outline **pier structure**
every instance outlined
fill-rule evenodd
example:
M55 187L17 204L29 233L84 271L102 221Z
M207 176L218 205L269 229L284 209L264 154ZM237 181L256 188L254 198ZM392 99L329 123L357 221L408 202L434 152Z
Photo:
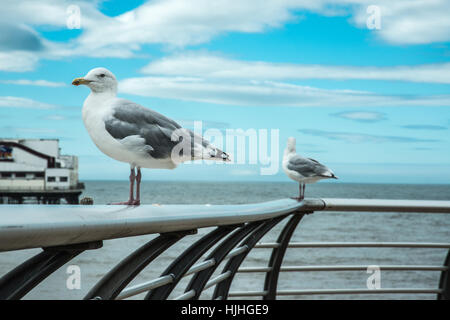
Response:
M77 204L80 195L84 188L84 184L79 182L78 177L78 157L71 155L64 155L60 154L59 139L12 139L0 138L0 204L21 204L31 202L41 204L60 204L62 199L69 204Z

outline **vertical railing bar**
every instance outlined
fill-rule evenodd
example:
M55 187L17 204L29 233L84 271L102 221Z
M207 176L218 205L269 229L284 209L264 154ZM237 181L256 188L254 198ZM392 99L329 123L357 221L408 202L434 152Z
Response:
M268 267L273 268L266 274L264 286L264 291L267 291L267 295L263 296L263 300L276 300L276 295L277 285L280 269L284 255L291 237L301 219L303 215L294 214L288 222L280 234L277 241L281 245L277 248L274 248L271 255Z
M194 243L172 262L161 275L162 276L170 274L174 274L174 281L169 284L150 290L147 294L144 299L149 300L163 300L167 299L169 295L184 275L201 256L221 239L239 226L237 225L231 225L229 226L222 226L215 229Z
M266 223L248 237L242 244L249 248L246 252L240 255L236 256L229 260L223 269L222 272L230 271L231 273L230 277L224 281L218 284L215 289L213 295L213 299L215 299L219 296L221 296L223 300L227 298L231 284L238 269L250 251L251 251L258 241L276 225L286 217L286 215L284 216L278 217L267 221Z
M127 285L130 282L137 276L137 274L161 254L185 236L196 232L196 230L187 230L189 231L165 233L151 240L129 255L120 262L101 279L87 294L83 299L93 299L112 300L116 298Z
M216 269L226 256L240 241L259 227L264 224L265 220L249 223L232 234L223 241L206 259L206 260L214 258L217 263L212 267L195 274L192 278L185 291L195 290L195 295L193 299L197 300L202 292L202 291L208 280Z
M56 270L82 252L83 251L76 251L70 252L66 251L56 252L49 252L44 250L44 251L31 258L8 273L0 279L0 300L15 300L20 299Z
M102 247L102 241L95 241L97 242L83 243L71 245L43 248L43 251L24 262L9 272L0 279L0 300L15 300L20 299L24 296L40 283L66 263L74 258L85 250L96 249Z
M449 248L446 258L444 262L444 266L445 268L446 266L447 270L441 272L441 274L439 282L439 289L442 290L437 296L437 300L450 300L450 250Z

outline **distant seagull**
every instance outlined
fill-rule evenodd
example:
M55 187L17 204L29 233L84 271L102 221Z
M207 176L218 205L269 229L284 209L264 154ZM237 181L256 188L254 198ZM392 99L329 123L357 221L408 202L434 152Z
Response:
M304 199L305 189L305 184L310 183L314 183L322 179L332 178L337 179L334 173L330 169L311 158L304 158L297 154L296 153L296 141L294 137L288 138L287 147L284 153L282 167L288 177L298 182L299 182L299 197L296 199L300 201Z
M82 113L83 122L92 140L103 153L116 160L130 164L130 188L128 201L116 203L115 204L140 205L140 196L141 168L175 169L180 162L200 159L229 161L229 156L212 145L206 140L161 114L128 100L116 97L118 85L116 78L113 73L104 68L94 68L86 76L74 79L72 84L76 86L81 85L86 85L92 90L84 102ZM133 193L136 180L136 198Z

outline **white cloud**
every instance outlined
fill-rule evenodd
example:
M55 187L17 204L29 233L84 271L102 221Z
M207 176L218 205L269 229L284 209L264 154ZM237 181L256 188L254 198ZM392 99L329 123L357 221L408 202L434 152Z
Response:
M368 5L375 5L379 6L381 13L381 29L374 32L383 40L395 44L423 44L450 41L450 20L448 17L450 10L450 1L446 0L398 0L394 1L390 0L339 0L336 2L354 4L354 8L352 21L359 27L366 28L366 23L368 15L366 11Z
M112 44L128 45L132 44L136 46L147 43L162 43L174 46L183 46L207 42L216 36L226 32L236 32L253 33L262 32L270 28L282 26L286 22L291 20L295 17L289 10L301 2L301 8L316 9L320 7L312 1L297 1L269 0L262 3L258 1L198 0L187 1L181 0L169 0L165 1L149 1L134 10L110 19L105 23L96 28L91 28L79 38L81 44L93 47L100 47Z
M39 59L37 55L29 52L21 51L10 51L8 52L0 52L0 71L15 72L22 72L29 71L34 69Z
M424 142L428 143L433 142L437 142L440 140L432 139L424 139L412 137L398 136L394 136L374 135L361 133L349 132L343 132L329 131L314 129L299 129L298 131L304 134L322 137L333 140L339 140L350 143L413 143Z
M381 10L382 28L375 34L385 41L397 44L419 44L446 41L450 40L450 20L447 15L450 10L450 2L446 0L372 0L266 0L263 4L259 1L197 0L186 1L182 0L169 0L165 1L149 1L137 8L114 18L104 18L80 37L80 44L98 48L111 45L134 45L136 50L140 45L148 43L161 43L176 46L183 46L204 43L219 35L230 32L253 33L264 32L269 29L282 27L286 23L299 20L302 12L311 12L329 16L334 15L351 16L350 21L360 28L367 28L366 22L369 16L366 10L369 5L378 5Z
M40 86L47 87L61 87L66 86L66 84L61 82L53 82L45 80L33 80L23 79L20 79L16 80L0 80L0 83L18 85Z
M275 63L256 61L240 61L206 53L198 53L192 52L166 57L152 62L143 68L142 72L152 75L187 76L203 77L224 79L271 80L329 79L334 80L349 80L353 79L370 80L384 80L418 82L445 83L450 85L450 63L431 64L410 66L394 66L386 67L360 66L356 67L352 66L303 65L299 64Z
M325 16L333 15L350 16L349 22L360 28L366 28L367 13L366 9L368 5L379 5L381 9L381 30L372 31L374 35L385 41L396 44L420 44L446 41L450 40L450 20L447 15L450 10L450 2L446 0L379 0L375 1L371 0L268 0L263 3L257 0L239 1L217 0L184 0L148 1L136 8L116 17L105 16L99 9L99 1L67 0L44 0L40 1L23 0L19 1L3 1L0 16L0 21L7 21L11 24L55 30L65 29L68 17L67 8L71 5L78 5L81 10L81 27L83 31L79 37L67 42L53 42L42 38L38 33L34 34L36 41L44 48L38 52L21 51L17 54L6 51L0 51L0 70L9 71L28 71L33 69L39 59L56 59L71 56L110 57L128 58L139 54L143 44L164 44L170 47L182 47L201 44L223 34L236 32L243 33L261 33L271 29L283 27L285 24L299 21L303 12L311 12ZM366 70L342 70L337 67L333 69L328 68L331 77L339 77L343 71L348 77L359 78L367 71L367 78L373 77L378 78L388 76L395 79L395 74L387 75L391 70L370 69ZM420 73L417 77L433 82L433 66L424 66L423 70L419 68L412 71ZM313 73L318 66L303 66L302 72ZM407 75L409 68L397 70L403 75ZM268 70L272 66L259 66ZM408 79L414 78L408 74Z
M0 108L19 108L42 109L53 109L58 107L54 105L41 102L27 98L10 96L0 96Z
M57 121L63 121L67 120L67 117L65 116L55 114L53 115L49 115L42 118L46 120Z
M67 28L67 20L70 14L67 10L71 5L75 5L79 7L81 12L81 27L86 28L94 28L100 24L106 22L109 18L101 13L98 9L98 5L100 1L80 0L42 0L38 1L32 0L20 0L16 1L1 1L2 9L0 13L0 17L1 21L14 21L20 24L26 24L34 26L44 26L48 28L53 29L60 27Z
M331 114L332 115L341 118L355 121L364 122L375 122L387 119L385 114L380 112L366 111L348 111L346 112L342 112Z
M120 81L119 90L124 93L133 94L143 96L187 100L223 104L239 105L272 106L315 107L325 106L334 107L346 107L355 106L359 107L404 106L450 106L450 95L436 96L398 96L378 95L370 92L349 90L331 90L271 81L214 81L210 79L173 77L142 77L138 78L130 78Z
M286 82L296 80L311 79L347 80L351 79L446 83L450 83L450 63L410 66L372 67L332 66L308 65L235 60L221 56L202 52L191 52L163 58L152 62L143 68L142 72L152 76L124 79L119 87L122 92L138 95L225 104L244 105L295 106L299 107L318 106L360 107L400 106L450 106L450 96L379 95L371 92L350 90L331 90L298 85ZM380 121L380 114L359 112L346 115L346 118L361 121Z

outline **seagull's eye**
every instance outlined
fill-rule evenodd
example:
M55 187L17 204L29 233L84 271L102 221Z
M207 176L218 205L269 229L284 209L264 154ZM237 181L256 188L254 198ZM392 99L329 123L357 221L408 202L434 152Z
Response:
M105 74L102 74L98 75L98 77L103 78L105 77Z

